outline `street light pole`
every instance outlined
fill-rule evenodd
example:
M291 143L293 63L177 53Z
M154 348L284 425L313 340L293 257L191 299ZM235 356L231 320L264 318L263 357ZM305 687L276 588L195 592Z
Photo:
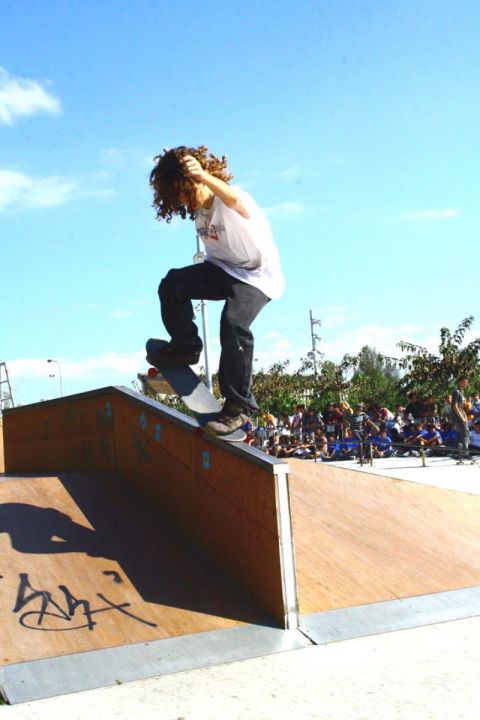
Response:
M62 378L61 369L60 365L58 361L53 359L47 359L48 364L49 363L55 363L58 367L59 374L60 388L60 397L63 397L63 385Z
M212 376L209 363L209 349L208 328L207 301L202 299L199 304L201 309L203 333L203 346L205 363L206 383L211 393L213 388ZM201 250L200 239L197 233L196 237L197 251L193 258L194 265L205 262L205 253Z

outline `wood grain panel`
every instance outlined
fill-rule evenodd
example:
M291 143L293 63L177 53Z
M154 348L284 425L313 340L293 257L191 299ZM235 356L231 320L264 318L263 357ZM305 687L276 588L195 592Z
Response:
M219 568L253 598L283 627L286 621L277 500L277 485L273 462L263 454L258 457L243 445L244 452L218 441L208 441L202 432L196 432L192 421L128 391L117 388L107 388L98 391L17 409L8 413L7 468L9 472L39 472L43 473L116 471L127 480L133 490L165 519L196 543L198 547L217 563Z
M293 526L296 550L298 592L301 614L480 585L480 497L325 465L293 460L290 464L290 486Z
M159 522L158 514L152 513L116 475L66 475L58 477L15 478L0 483L0 614L2 618L2 638L0 648L0 665L194 633L234 626L246 622L264 623L268 618L257 606L225 580L212 564L178 534Z

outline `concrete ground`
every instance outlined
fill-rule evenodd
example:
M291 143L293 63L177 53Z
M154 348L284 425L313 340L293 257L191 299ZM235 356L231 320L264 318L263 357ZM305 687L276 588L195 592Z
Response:
M421 457L398 457L374 459L372 466L368 461L361 466L357 461L342 461L330 463L335 466L349 468L347 469L390 477L440 488L453 490L476 495L480 495L480 455L479 461L474 463L466 459L460 466L456 460L450 457L425 457L425 466L423 466Z
M67 717L73 720L95 717L119 720L267 720L285 720L297 717L305 720L477 720L480 716L480 608L478 617L295 650L254 659L190 671L8 707L0 707L0 720L62 720ZM345 463L340 465L365 472L371 472L467 493L478 494L480 489L480 466L467 464L460 466L450 459L427 458L427 467L422 467L419 458L393 458L375 461L374 466Z
M325 720L476 720L480 714L480 617L309 648L230 664L180 673L98 690L84 692L0 709L0 716L8 720L83 720L90 717L120 720L285 720L295 718Z

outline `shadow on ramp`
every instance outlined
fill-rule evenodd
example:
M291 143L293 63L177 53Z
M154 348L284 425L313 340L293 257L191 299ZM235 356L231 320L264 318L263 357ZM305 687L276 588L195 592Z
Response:
M275 628L272 619L230 581L223 577L207 558L176 531L168 526L117 476L109 474L73 474L54 477L10 478L0 484L0 605L2 616L2 665L182 636L234 627L246 623Z

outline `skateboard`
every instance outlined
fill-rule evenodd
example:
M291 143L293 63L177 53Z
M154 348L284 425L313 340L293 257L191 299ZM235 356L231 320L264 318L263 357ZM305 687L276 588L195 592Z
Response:
M168 343L164 340L151 338L146 343L147 360L153 367L149 369L148 376L153 379L160 373L193 413L200 427L204 429L206 424L221 412L222 406L199 377L190 366L180 366L172 368L165 368L156 365L155 360L157 354ZM243 442L247 436L243 429L239 429L225 435L211 435L227 442Z

